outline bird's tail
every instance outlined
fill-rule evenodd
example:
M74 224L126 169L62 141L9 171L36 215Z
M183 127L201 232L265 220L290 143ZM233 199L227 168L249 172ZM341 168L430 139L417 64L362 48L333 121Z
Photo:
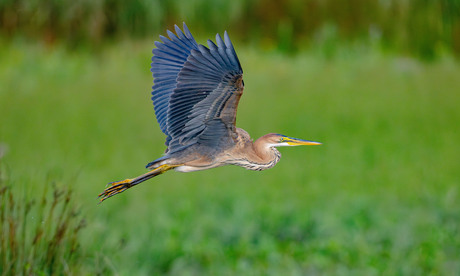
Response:
M98 197L100 198L100 203L107 199L128 189L138 184L151 178L159 175L173 168L177 166L175 166L164 164L142 175L132 179L126 179L122 181L113 182L109 183L110 187L106 188Z

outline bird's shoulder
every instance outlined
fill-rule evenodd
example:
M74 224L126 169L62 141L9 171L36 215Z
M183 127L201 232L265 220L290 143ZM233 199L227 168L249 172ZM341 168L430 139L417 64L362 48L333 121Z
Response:
M236 128L235 135L235 144L238 145L246 146L246 145L254 143L248 132L243 129L239 128Z

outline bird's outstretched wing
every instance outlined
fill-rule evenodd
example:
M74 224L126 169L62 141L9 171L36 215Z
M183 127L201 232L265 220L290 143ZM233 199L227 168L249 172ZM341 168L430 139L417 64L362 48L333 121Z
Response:
M162 131L164 133L169 137L167 129L167 116L169 108L169 103L170 97L177 85L177 78L180 71L183 67L192 49L198 50L198 45L184 22L184 34L176 24L175 28L176 34L175 34L168 30L167 32L170 39L160 35L161 42L155 41L156 48L152 51L153 55L152 59L151 70L154 78L154 82L152 94L152 99L154 106L156 117ZM169 142L167 138L167 145Z
M220 35L216 35L217 45L208 39L208 48L202 45L193 47L196 43L184 23L185 36L181 36L180 30L176 27L177 36L168 33L175 45L182 45L182 52L190 52L175 78L177 67L171 70L167 67L161 68L155 68L157 61L154 56L152 66L153 75L156 76L153 94L153 98L157 116L160 126L167 136L168 151L172 152L196 143L213 147L225 142L234 133L237 107L238 103L243 91L242 69L232 44L226 31L223 40ZM162 46L169 44L168 40L155 45L162 50L161 58L171 60L177 55L172 48ZM156 94L161 90L156 90L157 81L161 83L167 83L175 87L167 94L169 98L166 104L165 96ZM162 96L164 97L155 104L155 100ZM158 76L163 78L158 81ZM186 44L191 41L195 43ZM165 115L166 120L162 121Z

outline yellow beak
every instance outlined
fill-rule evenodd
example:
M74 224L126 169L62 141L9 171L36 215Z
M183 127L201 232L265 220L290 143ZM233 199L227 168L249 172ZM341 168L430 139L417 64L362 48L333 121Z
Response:
M285 140L286 138L285 142L286 142L290 145L294 146L301 145L320 145L323 143L317 142L306 140L296 138L286 137Z

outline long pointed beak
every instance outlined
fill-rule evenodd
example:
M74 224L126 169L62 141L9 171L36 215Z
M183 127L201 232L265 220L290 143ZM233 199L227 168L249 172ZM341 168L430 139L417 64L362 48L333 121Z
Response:
M301 145L322 145L322 143L313 141L305 140L296 138L286 137L286 142L290 145L294 146Z

